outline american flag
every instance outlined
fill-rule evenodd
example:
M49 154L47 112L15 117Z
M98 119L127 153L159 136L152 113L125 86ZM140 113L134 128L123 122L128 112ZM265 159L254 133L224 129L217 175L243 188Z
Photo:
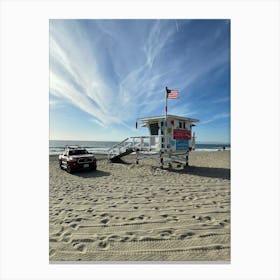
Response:
M168 88L167 93L167 98L170 99L178 99L179 97L179 91L177 90L169 90Z

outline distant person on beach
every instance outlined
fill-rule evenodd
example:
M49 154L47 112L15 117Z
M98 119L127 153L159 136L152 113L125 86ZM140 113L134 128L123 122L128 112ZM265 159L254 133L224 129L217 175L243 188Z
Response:
M225 146L223 146L223 151L225 151Z
M136 164L139 164L139 158L140 152L138 148L136 150Z

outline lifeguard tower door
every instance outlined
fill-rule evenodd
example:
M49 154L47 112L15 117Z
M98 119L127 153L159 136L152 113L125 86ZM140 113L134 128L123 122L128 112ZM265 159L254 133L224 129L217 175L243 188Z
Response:
M149 127L150 133L151 136L155 136L150 138L150 144L151 146L155 146L159 144L160 140L158 136L159 136L159 131L160 127L158 122L152 122L154 123L150 123Z

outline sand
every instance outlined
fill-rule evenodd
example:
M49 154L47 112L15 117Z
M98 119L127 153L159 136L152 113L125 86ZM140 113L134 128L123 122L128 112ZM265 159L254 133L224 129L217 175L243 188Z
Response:
M230 261L230 151L201 152L195 151L190 153L189 162L190 166L186 170L181 166L174 165L170 168L161 169L157 162L149 159L141 160L139 165L134 164L135 160L133 155L126 156L124 160L127 164L112 163L108 162L105 156L98 156L98 171L85 171L69 174L58 167L57 156L50 156L49 175L49 258L50 262L61 261L100 261L104 262L127 261L170 261Z

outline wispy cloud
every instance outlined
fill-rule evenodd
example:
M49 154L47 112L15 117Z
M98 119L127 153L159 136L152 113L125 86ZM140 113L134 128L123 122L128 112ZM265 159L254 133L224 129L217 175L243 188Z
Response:
M49 105L51 109L59 109L65 107L64 103L58 100L52 99L49 100Z
M225 96L225 97L218 98L213 100L212 103L215 103L213 104L228 102L229 100L229 96Z
M113 93L100 76L97 69L98 67L97 63L90 54L89 41L79 34L79 29L76 29L77 33L69 34L69 30L65 30L63 26L56 26L56 30L51 32L50 43L50 52L51 56L50 69L50 91L52 95L66 100L83 111L96 118L100 124L107 125L111 123L122 123L122 119L114 116L111 112L115 98Z
M201 125L206 124L217 121L218 120L222 119L229 118L230 114L229 116L229 113L220 113L222 114L218 114L213 116L201 121L200 123Z
M158 69L153 68L154 62L166 44L172 32L162 33L160 22L156 21L152 26L148 34L147 42L142 46L143 50L142 64L135 66L131 64L129 72L117 81L119 86L114 85L110 80L106 79L100 75L98 70L100 61L95 60L90 53L90 39L80 34L79 24L73 23L75 27L75 33L69 32L70 30L60 25L51 28L50 45L50 54L51 59L50 68L50 88L51 94L64 99L71 103L85 112L96 118L98 124L106 126L113 123L123 124L131 119L132 112L141 111L143 107L147 105L146 99L149 98L149 110L152 111L159 106L158 97L163 95L162 82L165 72L161 73ZM111 40L129 40L129 38L117 38L120 34L110 33ZM107 28L99 24L99 31L108 34ZM112 48L108 50L110 57L115 57L114 49ZM112 59L112 65L117 67ZM88 56L87 60L84 56Z

